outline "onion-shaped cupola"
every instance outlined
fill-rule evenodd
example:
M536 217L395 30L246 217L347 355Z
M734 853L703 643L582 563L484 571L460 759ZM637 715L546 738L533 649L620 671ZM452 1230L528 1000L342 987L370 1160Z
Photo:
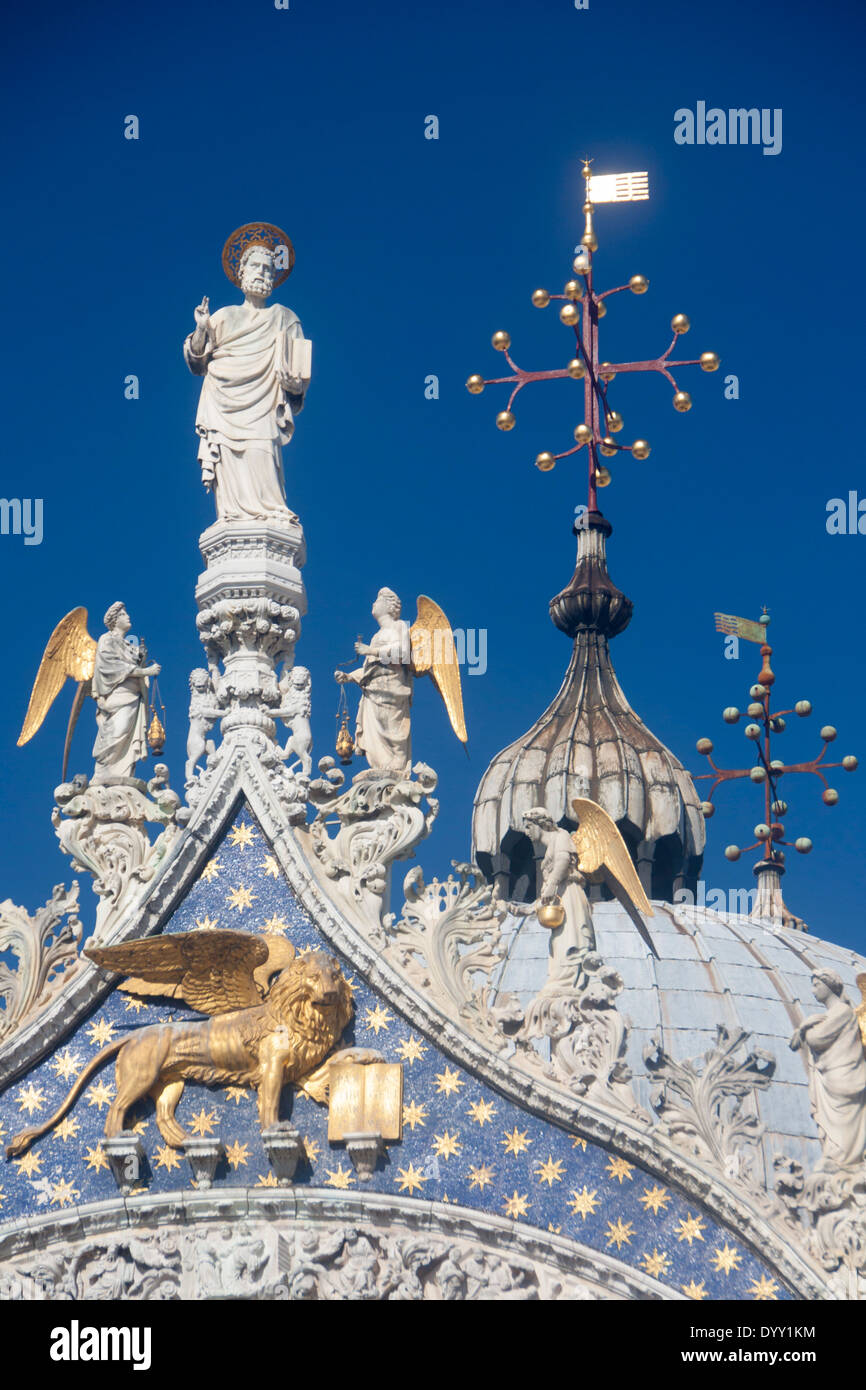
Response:
M609 650L610 640L626 628L632 616L633 603L615 586L607 571L606 540L613 528L599 511L589 511L574 525L578 540L577 566L569 584L549 602L552 620L573 642L572 658L559 692L531 729L492 759L475 796L473 819L473 852L479 867L509 901L531 901L536 895L536 864L534 846L522 827L523 813L534 806L544 806L558 823L571 829L576 824L571 803L575 796L589 797L604 807L616 822L628 846L648 896L669 901L679 887L695 891L705 843L705 825L695 784L676 756L651 733L631 707L616 677Z

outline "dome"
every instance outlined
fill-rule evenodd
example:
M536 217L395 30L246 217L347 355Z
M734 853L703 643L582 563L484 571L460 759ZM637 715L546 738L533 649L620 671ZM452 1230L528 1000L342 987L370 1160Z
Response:
M576 824L571 800L576 796L587 797L601 804L619 826L648 895L671 901L677 888L695 889L705 842L705 828L695 784L678 759L647 728L630 705L618 681L610 658L609 641L629 624L633 605L608 576L605 545L612 526L599 512L589 512L574 525L578 540L577 566L569 585L549 603L553 622L573 640L573 654L559 693L529 731L494 757L477 788L473 818L473 854L480 868L508 900L532 900L536 894L536 868L532 844L524 831L521 818L530 807L543 805L558 823L572 829Z
M766 1128L762 1143L765 1184L772 1189L772 1161L780 1151L811 1169L822 1153L810 1107L806 1054L790 1050L789 1040L802 1018L820 1010L812 994L811 975L817 968L837 971L850 998L859 998L856 976L866 969L866 959L852 951L745 915L723 915L701 906L654 902L654 915L644 922L658 954L656 959L621 906L614 901L594 905L593 920L599 955L617 971L625 985L616 1006L627 1027L626 1061L633 1073L633 1086L640 1104L649 1109L652 1081L644 1062L644 1050L655 1037L675 1061L699 1058L717 1044L717 1025L748 1034L748 1047L768 1052L776 1063L771 1086L753 1091L759 1121ZM547 979L550 933L535 918L510 914L503 923L502 940L506 953L496 979L497 994L514 994L525 1008Z

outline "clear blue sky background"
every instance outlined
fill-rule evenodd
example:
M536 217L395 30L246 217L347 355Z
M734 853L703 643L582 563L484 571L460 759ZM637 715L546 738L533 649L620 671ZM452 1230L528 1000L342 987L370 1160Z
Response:
M723 762L742 764L747 742L719 719L724 705L745 704L759 664L755 647L725 662L713 610L756 616L768 604L781 700L812 699L814 719L792 722L778 750L794 761L818 751L820 723L838 725L838 751L864 753L861 597L866 537L826 535L826 500L865 486L857 420L862 367L863 17L853 3L672 4L670 0L593 0L583 13L566 0L359 5L345 1L162 3L22 7L8 20L3 103L5 319L3 496L44 498L45 536L40 548L0 536L5 655L0 705L0 893L33 909L69 871L49 822L72 687L25 750L14 747L40 654L56 620L76 604L88 606L94 636L107 604L121 596L163 670L173 782L182 783L189 669L202 661L194 623L198 535L214 514L199 481L193 425L198 389L179 352L203 292L215 307L237 296L220 271L222 241L240 223L261 218L281 224L296 242L297 270L281 292L314 342L315 380L287 457L290 502L306 526L309 611L297 657L313 669L316 753L332 752L337 699L332 670L370 630L369 606L380 584L395 587L409 612L419 591L435 596L456 626L488 630L488 672L463 681L472 752L467 762L428 683L416 693L415 753L440 771L441 819L420 857L429 875L468 855L472 793L490 757L534 722L558 687L570 650L548 619L547 602L573 572L572 513L583 497L582 466L538 474L535 453L568 447L583 393L564 381L526 390L511 435L494 429L502 395L467 396L468 373L500 374L490 334L507 327L522 366L560 366L570 354L567 330L529 303L535 285L562 288L580 232L580 155L594 155L597 171L649 170L651 202L600 210L597 281L612 286L641 271L652 280L648 296L619 296L602 326L605 357L651 357L667 346L672 313L691 315L687 357L713 347L724 359L719 374L683 373L696 408L677 416L662 378L617 380L611 396L630 436L652 441L651 459L618 463L603 504L616 529L609 547L611 574L636 603L633 624L613 646L619 677L637 712L696 771L695 739L709 733ZM825 809L815 779L791 779L789 828L814 839L814 855L791 865L785 896L817 933L863 950L863 775L837 773L841 804ZM674 144L674 110L697 103L783 108L783 152ZM747 841L762 809L758 792L746 785L722 793L703 872L709 887L751 886L750 859L728 866L724 844ZM80 725L72 764L89 771L93 708ZM739 375L740 400L723 399L724 373ZM140 376L141 399L124 400L126 374ZM127 114L140 117L140 141L122 138ZM440 117L439 141L423 138L426 115ZM440 399L424 400L424 378L439 375Z

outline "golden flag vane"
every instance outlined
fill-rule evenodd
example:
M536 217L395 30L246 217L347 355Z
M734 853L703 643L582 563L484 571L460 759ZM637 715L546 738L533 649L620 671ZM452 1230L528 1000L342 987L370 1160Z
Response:
M572 265L577 277L568 281L560 295L539 288L531 294L534 306L545 309L553 300L563 301L559 314L561 322L574 333L575 352L565 367L544 371L528 371L517 366L510 355L511 338L507 332L499 331L492 336L492 346L503 353L514 375L489 380L475 373L466 382L470 394L480 394L488 384L514 383L506 408L497 415L496 426L506 432L514 428L516 421L511 408L519 392L530 382L568 378L584 383L584 420L574 428L575 447L556 453L544 451L536 455L536 465L543 473L551 470L560 459L588 449L588 511L598 512L597 489L611 483L611 471L598 460L627 452L640 461L649 457L650 447L646 440L638 438L630 444L618 444L613 437L623 429L623 417L609 402L609 386L618 373L658 371L674 387L673 406L681 414L691 409L691 395L680 389L670 369L698 364L706 372L716 371L721 363L716 352L706 351L697 359L671 360L671 353L679 337L690 329L690 320L680 312L670 320L674 338L665 352L658 358L616 363L599 360L599 320L606 315L608 298L626 290L642 295L650 288L646 276L634 274L626 284L597 293L593 280L593 257L599 246L592 219L595 203L644 201L650 197L646 172L594 176L589 159L584 159L582 173L585 182L584 225L581 248Z

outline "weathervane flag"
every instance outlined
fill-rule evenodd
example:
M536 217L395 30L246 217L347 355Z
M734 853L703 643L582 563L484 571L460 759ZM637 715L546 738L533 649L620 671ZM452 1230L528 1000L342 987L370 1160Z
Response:
M588 198L594 204L648 200L649 196L648 175L647 171L605 175L593 175L588 182Z
M718 632L733 635L762 646L766 641L766 624L723 613L714 613L715 627Z

